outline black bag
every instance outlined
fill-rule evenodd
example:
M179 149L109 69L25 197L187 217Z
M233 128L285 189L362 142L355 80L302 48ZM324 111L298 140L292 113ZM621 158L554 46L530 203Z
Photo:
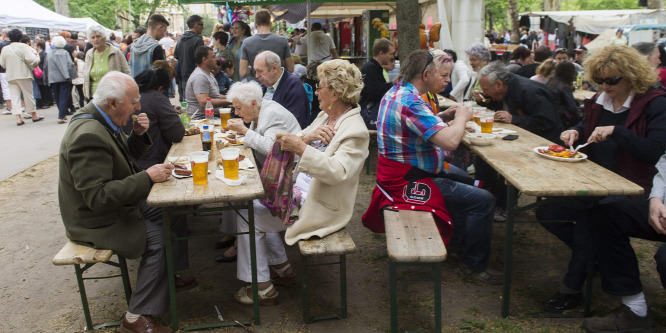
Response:
M370 103L367 105L361 105L361 114L366 126L370 130L377 130L377 124L378 112L380 103Z

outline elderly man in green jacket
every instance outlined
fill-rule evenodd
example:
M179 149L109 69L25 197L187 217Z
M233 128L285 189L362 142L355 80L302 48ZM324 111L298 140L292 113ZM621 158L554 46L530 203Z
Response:
M145 201L153 183L167 181L174 166L167 164L157 164L143 171L135 162L151 146L151 139L146 133L149 126L149 120L145 113L139 114L129 137L119 130L135 111L140 109L140 98L138 86L129 75L118 72L110 72L102 78L91 102L74 116L61 142L59 157L59 205L68 238L74 241L87 243L96 248L110 249L127 258L142 258L139 268L136 285L119 332L173 332L154 321L151 315L165 313L168 309L168 288L161 209L147 207Z

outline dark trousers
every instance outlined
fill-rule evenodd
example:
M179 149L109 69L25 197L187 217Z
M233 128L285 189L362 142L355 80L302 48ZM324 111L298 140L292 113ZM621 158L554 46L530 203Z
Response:
M507 187L504 182L504 178L498 174L495 170L482 159L477 157L474 163L475 169L475 179L483 182L485 188L495 196L495 207L498 207L502 209L506 209Z
M77 91L79 99L78 104L79 102L79 108L81 108L85 106L84 102L83 85L84 84L77 84L79 85L74 85Z
M37 107L39 108L46 107L50 106L53 102L53 95L50 87L46 85L38 85L38 88L40 92L41 97L42 98L37 101Z
M71 82L60 82L56 83L52 83L51 85L53 89L56 103L59 111L58 119L64 119L67 114L68 105L71 104L71 92L72 86Z
M658 234L648 223L649 205L645 197L620 201L605 205L600 205L590 212L589 229L593 246L597 256L602 288L606 293L617 296L625 296L634 295L642 291L638 261L630 242L630 237L656 241L666 242L666 236ZM664 285L664 267L666 254L663 245L655 257L657 265Z

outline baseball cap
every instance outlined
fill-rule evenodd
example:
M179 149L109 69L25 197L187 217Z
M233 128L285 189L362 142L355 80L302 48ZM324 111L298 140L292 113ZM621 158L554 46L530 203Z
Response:
M587 48L586 47L581 45L582 46L578 46L574 51L576 52L580 52L585 51L587 52Z

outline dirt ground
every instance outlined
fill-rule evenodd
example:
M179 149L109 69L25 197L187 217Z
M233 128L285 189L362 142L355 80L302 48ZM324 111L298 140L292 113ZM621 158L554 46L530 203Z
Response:
M60 218L57 197L57 159L53 157L1 183L0 188L4 200L0 201L1 220L0 263L3 272L0 276L0 313L4 313L4 320L0 321L0 332L82 332L85 325L74 272L71 266L54 266L50 261L67 240ZM501 286L490 286L461 278L457 273L458 262L450 258L443 263L442 302L443 332L580 332L581 319L532 318L526 314L540 311L540 304L556 290L567 263L568 249L539 226L534 224L518 224L515 229L513 286L511 304L512 316L505 320L500 317ZM358 247L358 252L348 256L348 291L349 317L344 320L334 320L305 325L302 321L299 287L277 287L280 294L278 307L261 307L261 325L254 328L256 332L389 332L388 277L388 261L384 236L373 234L361 226L360 218L367 206L374 181L374 174L367 175L363 172L355 214L347 227ZM214 305L218 306L225 320L247 320L251 318L251 307L239 306L231 296L243 284L235 278L235 264L218 264L212 259L222 251L212 249L216 238L201 238L190 242L191 268L188 273L196 276L200 282L197 288L177 294L181 326L217 321ZM401 330L432 330L432 285L428 282L400 282L399 287L399 321ZM87 290L94 324L118 320L126 309L120 279L87 281ZM652 257L658 244L635 240L647 299L661 331L666 331L666 294L659 281ZM337 270L329 265L314 270L311 276L313 315L339 304ZM620 301L600 292L598 275L595 280L593 308L596 315L607 313L618 305ZM504 224L494 224L491 264L501 267L504 232ZM206 234L216 229L219 220L216 216L197 217L190 226L193 233ZM401 268L399 276L426 277L430 274L427 269ZM98 275L108 275L117 272L113 267L98 264L89 272ZM296 248L288 248L292 263L297 264L299 256ZM138 260L130 261L130 276L134 281ZM240 327L213 330L217 332L244 332ZM169 317L165 315L159 319L167 324ZM115 332L112 327L98 332Z

